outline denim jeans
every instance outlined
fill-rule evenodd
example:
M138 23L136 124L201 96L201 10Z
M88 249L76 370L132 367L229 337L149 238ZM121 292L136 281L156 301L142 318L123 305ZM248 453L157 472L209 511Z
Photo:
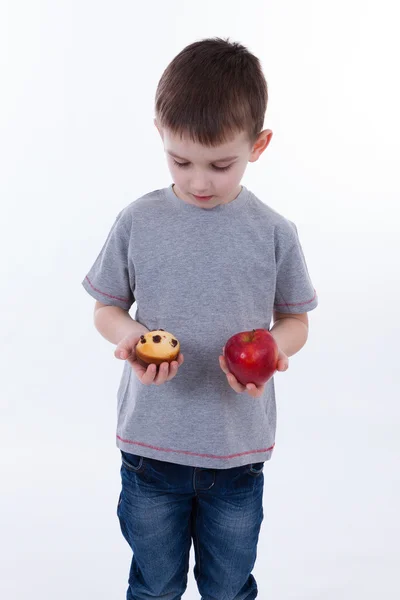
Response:
M126 596L127 600L180 600L186 589L191 545L193 539L195 559L194 576L202 600L253 600L258 594L256 580L251 573L256 560L258 538L264 515L262 507L264 479L263 472L264 462L226 469L211 469L181 465L152 459L121 451L121 475L122 487L118 503L117 512L122 533L133 552Z

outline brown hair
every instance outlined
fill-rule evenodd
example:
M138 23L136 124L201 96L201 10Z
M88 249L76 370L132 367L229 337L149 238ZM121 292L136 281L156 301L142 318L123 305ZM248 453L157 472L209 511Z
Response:
M268 90L259 59L247 50L243 45L218 38L212 38L192 43L183 49L166 68L157 87L155 103L155 114L160 126L168 129L182 137L187 134L193 141L209 147L214 147L231 140L234 135L243 131L247 133L252 146L262 130L268 99Z

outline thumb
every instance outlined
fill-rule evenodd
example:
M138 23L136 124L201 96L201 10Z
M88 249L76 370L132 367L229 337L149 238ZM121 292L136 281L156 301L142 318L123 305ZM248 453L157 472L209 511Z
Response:
M119 344L118 344L114 352L115 357L118 359L122 360L126 360L129 356L131 354L131 350L125 343L121 343Z
M277 364L277 370L280 371L286 371L289 367L289 363L288 358L280 358Z

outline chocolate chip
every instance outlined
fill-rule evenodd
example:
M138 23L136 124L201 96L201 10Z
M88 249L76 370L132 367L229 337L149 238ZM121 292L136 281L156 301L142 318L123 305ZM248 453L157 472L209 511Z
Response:
M160 335L156 335L152 337L154 343L158 343L161 342L161 337Z
M159 331L165 331L165 330L160 328Z
M143 344L146 343L146 338L145 340L144 336L141 336L140 342Z
M172 339L171 342L172 346L175 347L177 346L178 342L176 339Z

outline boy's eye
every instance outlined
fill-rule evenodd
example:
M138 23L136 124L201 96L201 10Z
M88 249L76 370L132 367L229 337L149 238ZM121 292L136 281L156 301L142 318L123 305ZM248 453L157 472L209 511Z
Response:
M230 169L232 165L230 165L226 167L218 167L214 165L212 165L212 168L218 171L226 171ZM188 167L190 163L180 163L173 159L174 164L179 167L183 168Z

